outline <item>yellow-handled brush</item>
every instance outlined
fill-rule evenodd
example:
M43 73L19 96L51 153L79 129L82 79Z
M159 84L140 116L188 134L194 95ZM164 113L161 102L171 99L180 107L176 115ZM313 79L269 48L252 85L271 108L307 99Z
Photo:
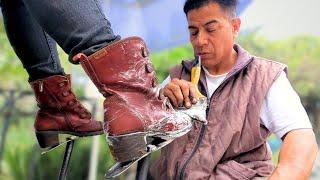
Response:
M199 78L200 80L201 66L201 58L200 56L196 56L195 63L191 70L191 83L195 85L196 89L197 92L196 92L199 99L202 98L206 98L203 94L202 95L198 88Z

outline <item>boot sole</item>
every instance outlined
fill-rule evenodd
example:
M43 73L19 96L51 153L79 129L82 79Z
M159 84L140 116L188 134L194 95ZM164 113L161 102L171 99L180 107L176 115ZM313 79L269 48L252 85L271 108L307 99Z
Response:
M49 148L57 146L62 143L61 142L59 138L59 134L74 135L74 136L83 137L99 135L104 134L103 129L102 131L90 132L83 133L79 133L67 131L36 131L36 137L38 141L39 146L42 148Z
M109 145L110 149L110 150L116 161L121 162L125 162L131 160L136 159L140 157L144 154L150 151L149 149L153 146L158 147L162 143L166 141L171 141L176 138L185 135L191 129L192 125L191 123L191 126L186 128L179 131L175 131L174 133L164 133L142 132L132 133L128 134L115 136L107 136L107 141ZM128 152L128 149L130 149L130 152Z
M117 162L117 163L112 166L105 174L105 178L108 179L114 178L118 176L124 172L132 166L136 162L145 157L151 153L160 149L171 143L174 139L169 140L165 140L160 138L154 137L149 137L144 133L135 133L129 136L115 137L108 137L109 148L111 153Z
M169 144L176 138L184 135L190 131L192 127L191 123L187 127L178 131L167 133L142 132L128 134L124 135L114 136L107 136L107 140L109 147L111 153L117 162L114 166L109 169L105 175L106 179L113 178L118 176L126 170L136 162L149 154L162 148Z

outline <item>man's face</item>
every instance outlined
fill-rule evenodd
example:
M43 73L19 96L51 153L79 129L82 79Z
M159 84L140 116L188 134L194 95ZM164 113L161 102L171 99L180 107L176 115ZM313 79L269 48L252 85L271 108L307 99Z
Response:
M219 64L223 63L232 57L232 53L234 41L240 26L240 19L236 18L231 18L227 11L225 11L221 8L219 4L215 3L210 3L200 8L189 11L187 17L188 23L188 27L190 34L190 40L194 49L195 55L201 56L202 63L205 67L209 69Z

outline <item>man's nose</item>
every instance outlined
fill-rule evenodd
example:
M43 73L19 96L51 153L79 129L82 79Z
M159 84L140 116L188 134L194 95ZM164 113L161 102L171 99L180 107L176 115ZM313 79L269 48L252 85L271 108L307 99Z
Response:
M197 45L202 46L207 44L208 42L207 38L204 32L203 34L202 32L200 33L199 31L196 41L197 41Z

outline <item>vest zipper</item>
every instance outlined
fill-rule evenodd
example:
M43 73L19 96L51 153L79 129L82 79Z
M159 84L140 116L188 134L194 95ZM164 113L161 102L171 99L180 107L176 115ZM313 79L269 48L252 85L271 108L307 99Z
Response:
M202 124L201 127L200 134L197 140L196 144L193 149L191 153L188 158L183 165L180 173L180 178L178 179L183 180L184 176L184 172L187 166L187 165L195 153L199 146L204 134L205 128L206 130L205 125Z
M182 180L184 179L184 173L187 166L189 162L195 153L196 151L199 147L201 142L204 135L205 130L206 128L204 124L202 124L201 127L200 134L194 147L192 150L192 151L188 158L184 163L180 171L179 179ZM244 67L239 70L234 72L231 74L224 80L223 81L213 93L210 99L209 103L210 105L212 101L215 94L221 89L222 85L223 85L232 77L243 69L246 68L251 61L249 61ZM208 116L210 109L210 107L207 114L207 116Z
M194 147L192 150L192 151L188 158L183 165L180 172L180 178L178 179L183 180L184 178L184 173L187 166L189 162L195 153L196 151L199 147L201 142L204 135L205 130L206 128L204 124L201 125L200 134ZM229 79L230 79L231 76L228 77L228 78L223 81L213 93L210 99L209 103L210 105L212 100L214 96L214 95L217 91L221 89L220 87ZM208 109L207 116L208 116L210 109L209 107Z

